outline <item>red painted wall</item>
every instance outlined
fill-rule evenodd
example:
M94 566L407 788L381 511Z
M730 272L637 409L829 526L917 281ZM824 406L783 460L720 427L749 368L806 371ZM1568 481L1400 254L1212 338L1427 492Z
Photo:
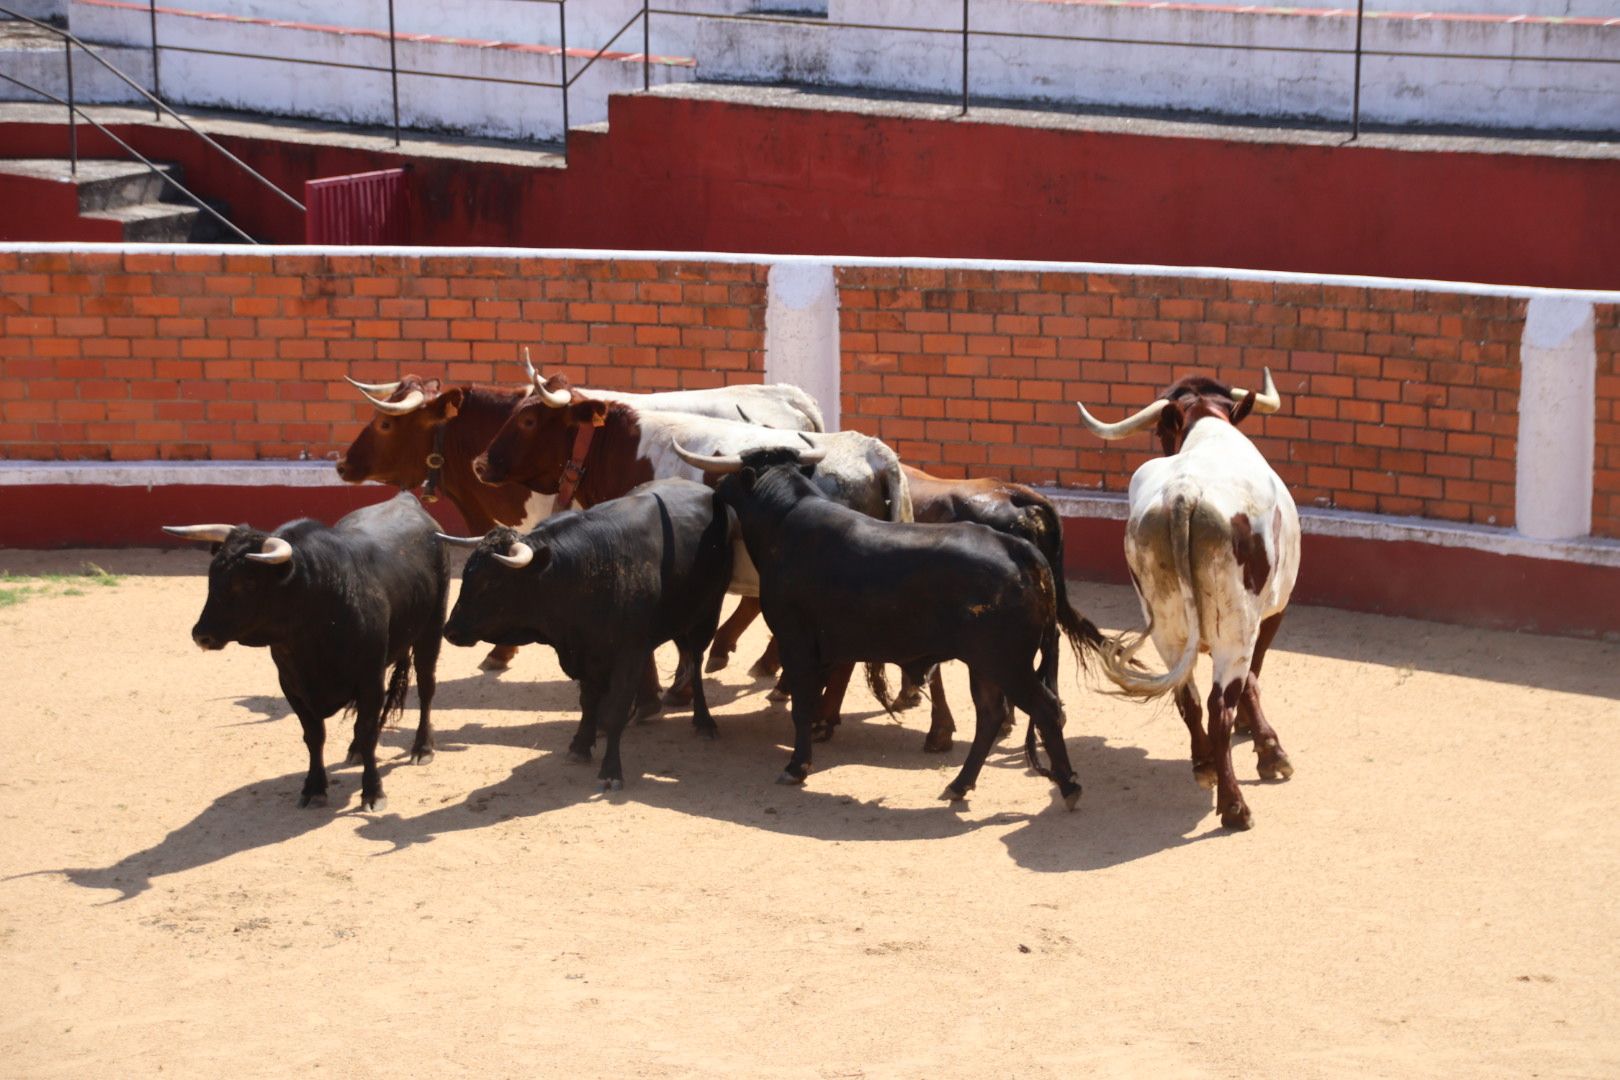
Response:
M0 241L56 241L117 242L122 240L122 225L116 222L81 218L78 212L78 195L76 187L70 184L0 173L0 207L7 208L0 216Z
M398 154L224 138L224 144L297 195L305 179L412 163L413 243L1113 261L1380 275L1582 288L1620 287L1620 160L1413 151L1046 130L961 120L921 120L807 109L766 108L653 95L613 98L609 133L575 132L567 170L405 157ZM181 132L142 125L120 126L119 133L152 157L181 162L200 191L225 199L248 230L265 239L296 244L302 238L301 218ZM51 157L65 150L65 130L57 125L0 125L9 153ZM117 156L98 134L80 132L83 153Z

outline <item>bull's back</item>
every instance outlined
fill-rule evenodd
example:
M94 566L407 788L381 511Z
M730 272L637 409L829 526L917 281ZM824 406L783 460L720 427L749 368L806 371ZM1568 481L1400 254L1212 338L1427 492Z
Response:
M414 497L403 492L388 501L357 510L339 520L333 530L348 557L353 591L358 601L386 613L389 655L395 657L424 635L443 629L450 579L448 555L436 537L437 524Z

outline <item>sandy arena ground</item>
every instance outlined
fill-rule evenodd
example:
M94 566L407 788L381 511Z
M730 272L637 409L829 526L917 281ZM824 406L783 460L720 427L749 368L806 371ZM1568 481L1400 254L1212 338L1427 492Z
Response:
M964 810L935 800L964 754L923 755L921 709L893 723L857 687L805 790L776 786L789 720L743 672L766 640L758 626L711 689L723 738L695 739L683 712L626 734L626 790L604 798L588 770L562 760L578 700L547 649L527 648L503 678L475 671L483 650L444 649L437 706L439 756L426 767L400 762L416 716L385 733L387 812L356 814L358 769L337 769L329 809L296 809L305 753L264 649L202 654L188 639L205 594L206 552L0 552L0 568L14 575L77 571L87 558L124 577L116 587L52 588L0 610L0 673L10 761L0 778L0 1075L22 1077L238 1076L897 1077L1620 1076L1620 791L1613 762L1620 729L1620 647L1296 607L1266 665L1267 710L1299 771L1290 783L1260 784L1247 742L1234 755L1257 823L1250 834L1225 834L1189 767L1185 730L1169 705L1138 706L1079 687L1065 664L1069 746L1086 788L1079 812L1066 814L1004 741ZM1076 597L1107 628L1139 619L1126 590L1075 584ZM949 672L953 704L969 712L960 666ZM327 760L340 759L349 733L333 722Z

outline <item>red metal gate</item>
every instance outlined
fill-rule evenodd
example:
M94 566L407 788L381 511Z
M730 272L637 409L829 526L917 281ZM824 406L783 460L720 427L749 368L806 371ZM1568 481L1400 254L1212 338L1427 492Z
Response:
M406 229L407 193L404 168L305 181L306 225L304 242L314 245L402 244L407 242Z

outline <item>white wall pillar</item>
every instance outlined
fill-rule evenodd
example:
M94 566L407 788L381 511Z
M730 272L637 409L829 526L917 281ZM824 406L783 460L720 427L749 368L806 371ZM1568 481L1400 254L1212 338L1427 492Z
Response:
M768 278L765 345L765 381L793 383L811 394L821 406L828 432L839 430L840 412L841 364L837 285L832 264L794 262L772 264Z
M1589 301L1553 296L1536 296L1529 302L1521 351L1521 378L1516 489L1516 527L1522 535L1539 539L1569 539L1590 534L1594 473L1596 355L1593 305Z

